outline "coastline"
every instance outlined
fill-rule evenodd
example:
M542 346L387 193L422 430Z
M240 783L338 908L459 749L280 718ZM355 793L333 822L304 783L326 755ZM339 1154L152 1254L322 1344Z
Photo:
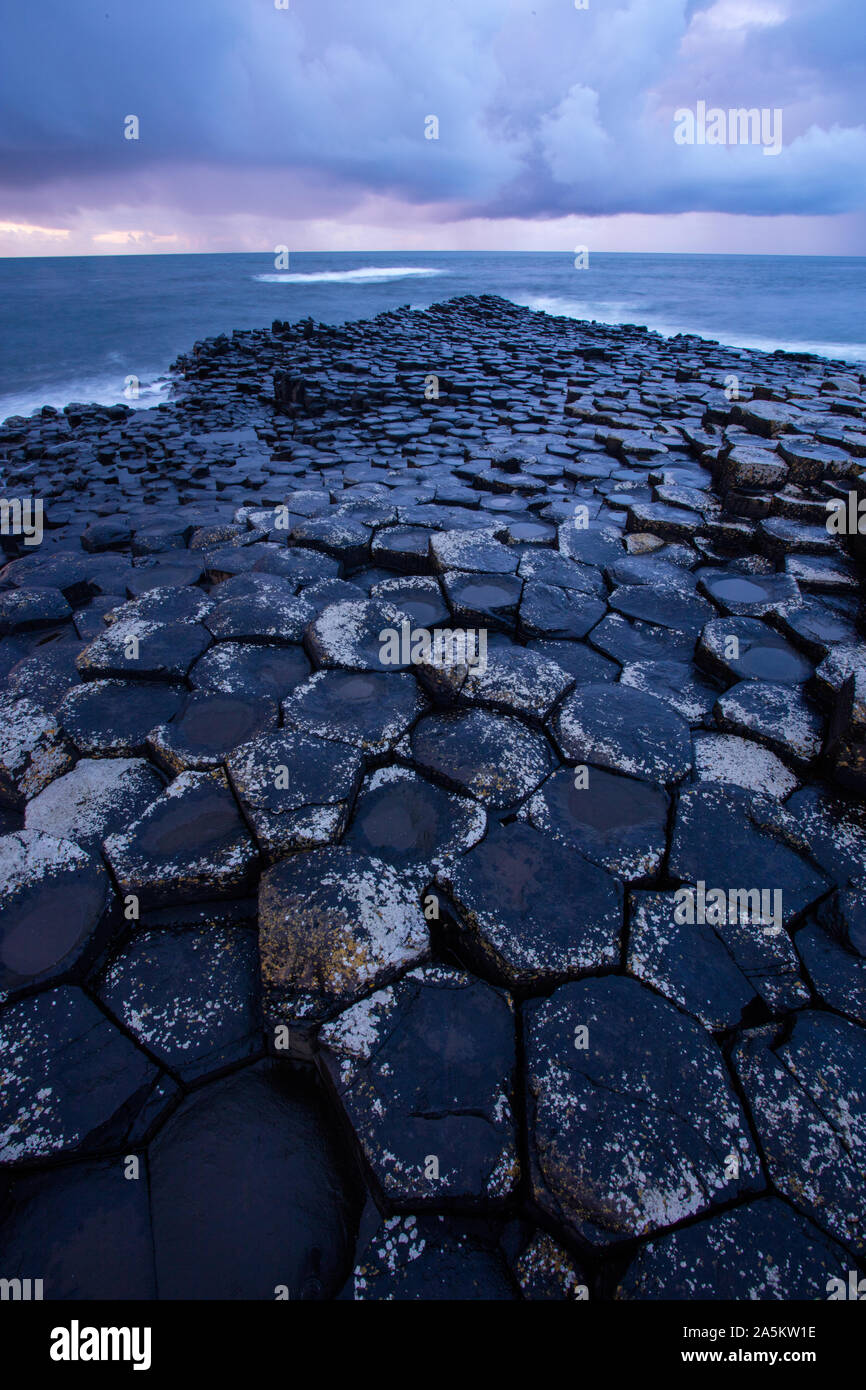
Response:
M866 1079L865 895L866 661L861 535L830 531L827 504L866 499L866 373L848 364L802 353L768 353L536 313L490 295L333 326L304 321L203 340L173 363L174 398L148 410L73 404L0 426L3 498L44 502L42 544L5 534L0 591L0 854L12 885L0 931L39 921L47 948L0 975L0 1034L11 1043L0 1161L13 1193L36 1171L47 1203L67 1164L134 1147L154 1164L136 1234L119 1235L131 1288L228 1288L218 1222L244 1147L261 1143L269 1156L246 1216L252 1232L241 1297L272 1297L278 1247L291 1249L300 1297L381 1297L441 1279L454 1249L472 1252L460 1297L706 1298L742 1298L782 1280L784 1298L816 1298L866 1247L863 1162L838 1146L839 1185L809 1163ZM428 659L383 661L379 634L403 622L485 633L485 670ZM698 889L781 894L776 934L740 917L676 923L676 892ZM272 1228L287 1171L305 1183L321 1162L316 1220L293 1208ZM197 1208L218 1253L206 1270L178 1193L202 1181ZM202 1172L179 1181L183 1127L201 1126ZM443 1087L443 1048L451 1030L466 1044ZM278 1132L290 1111L305 1140L287 1157ZM406 1251L423 1228L417 1258L388 1255L398 1213ZM81 1203L101 1212L107 1199L82 1167ZM27 1250L43 1240L38 1196L32 1201ZM209 1149L224 1112L238 1127ZM38 1098L46 1075L57 1083L48 1112Z

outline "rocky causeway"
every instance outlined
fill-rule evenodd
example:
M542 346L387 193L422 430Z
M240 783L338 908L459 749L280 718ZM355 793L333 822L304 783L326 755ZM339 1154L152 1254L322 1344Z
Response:
M72 404L0 425L4 563L0 585L0 1276L41 1279L50 1299L823 1300L866 1268L866 641L859 502L866 497L866 376L849 364L545 315L484 295L331 327L306 320L199 342L172 366L172 399L150 410ZM41 539L16 524L39 511Z

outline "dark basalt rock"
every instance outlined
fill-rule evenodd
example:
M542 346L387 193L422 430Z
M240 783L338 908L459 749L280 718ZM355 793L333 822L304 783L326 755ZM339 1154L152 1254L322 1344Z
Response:
M316 666L342 668L346 670L384 672L405 670L409 662L401 659L400 652L392 656L386 639L380 635L384 632L400 635L403 622L409 622L408 615L393 605L376 601L340 601L330 606L309 626L306 635L307 648Z
M630 973L694 1017L710 1031L722 1031L738 1026L744 1011L756 998L755 986L742 970L720 934L711 925L699 922L680 924L675 919L676 895L671 892L636 892L630 895L630 924L628 942L627 968Z
M684 633L693 633L696 637L705 624L713 618L715 609L697 594L686 594L671 588L655 589L645 584L620 586L610 595L610 606L626 616Z
M362 776L362 759L356 749L294 730L283 730L257 738L237 748L226 763L231 784L261 849L270 860L292 851L321 847L339 838L345 826L350 806Z
M866 1060L866 1035L858 1026L828 1014L809 1011L796 1014L788 1036L781 1036L773 1026L747 1032L733 1050L732 1060L751 1111L770 1177L777 1190L820 1228L859 1255L866 1249L866 1183L864 1179L864 1133L866 1109L860 1080Z
M485 1241L451 1217L421 1214L388 1217L357 1256L354 1270L342 1297L356 1301L465 1300L506 1301L518 1298L501 1254L492 1240Z
M161 1299L320 1299L334 1297L344 1282L351 1257L357 1206L352 1175L328 1128L319 1096L270 1063L261 1063L187 1098L151 1145L149 1162L156 1270ZM251 1154L254 1158L255 1181L250 1181Z
M159 1078L155 1064L106 1018L97 1006L78 988L64 985L8 1005L0 1011L0 1079L0 1165L50 1156L64 1151L93 1149L123 1142Z
M21 587L0 592L0 636L35 628L51 627L72 617L72 610L61 590L48 587Z
M439 872L437 881L455 904L461 924L460 941L484 973L504 985L533 991L583 972L615 964L619 960L622 922L622 888L611 875L550 837L520 822L504 826L492 825L485 839L461 859Z
M188 679L194 689L219 691L227 695L257 699L282 699L309 677L312 667L301 647L262 645L256 643L220 642L208 650L189 670Z
M586 636L606 614L606 604L598 597L573 590L568 590L533 580L526 583L520 606L520 627L530 637L544 637L549 639L579 640Z
M780 635L758 620L751 618L721 618L708 622L701 635L696 652L697 659L710 671L729 683L735 680L752 680L775 684L796 685L808 681L813 673L812 665Z
M126 1178L124 1162L116 1159L97 1159L41 1174L20 1177L12 1186L8 1214L0 1226L5 1278L31 1278L34 1267L41 1270L46 1300L150 1300L156 1297L148 1191L144 1172L137 1181Z
M29 699L0 694L0 805L23 812L27 801L41 792L50 782L70 769L75 759L65 736L65 729L54 715Z
M512 1108L515 1055L513 1006L508 996L460 972L433 965L410 971L402 980L358 1003L321 1030L321 1060L384 1200L404 1208L480 1199L485 1204L502 1204L513 1191L519 1174Z
M102 847L123 895L135 895L142 907L241 895L252 887L257 854L223 772L182 772L127 830L108 837Z
M347 847L385 861L405 877L410 877L422 887L432 878L440 865L471 848L485 833L487 819L484 810L474 801L437 786L405 767L391 766L375 770L365 781L355 806L351 824L342 841Z
M776 1197L768 1197L700 1222L644 1245L623 1277L615 1295L620 1300L790 1300L819 1301L828 1298L834 1280L841 1278L847 1289L850 1257L844 1249Z
M0 877L4 885L0 911L0 1000L24 988L61 980L99 947L110 926L110 911L113 895L103 864L76 844L33 828L0 837Z
M246 743L257 735L277 728L278 708L273 700L253 699L217 692L194 692L172 722L152 729L147 741L149 752L170 776L189 770L203 770L218 766L241 744Z
M464 570L489 575L512 575L516 572L520 557L519 552L499 542L491 531L442 531L430 536L429 549L434 568L439 572Z
M564 768L552 774L526 804L523 813L532 825L618 877L631 881L647 878L657 873L665 853L669 798L661 787L632 778L614 775L600 768L587 767L585 786L572 769Z
M216 606L206 615L205 624L214 637L221 641L259 642L267 644L300 642L306 628L315 616L315 609L304 597L292 597L290 584L282 593L276 586L281 583L275 576L256 576L258 583L249 591L223 592L236 580L229 580L215 590Z
M462 704L479 705L509 713L518 714L542 724L566 692L576 683L555 661L521 647L513 646L488 652L482 664L437 665L421 663L418 668L419 679L440 699L453 699Z
M658 783L678 782L690 769L693 762L688 724L664 703L654 697L622 685L612 686L602 683L579 686L565 701L555 721L556 737L564 757L578 763L592 763L597 766Z
M524 582L515 575L502 575L479 573L470 574L448 570L442 577L443 589L454 616L455 624L465 627L491 627L504 631L513 631L524 587Z
M783 839L787 827L775 820L770 801L731 786L702 786L684 789L679 794L667 871L688 883L704 882L708 888L757 888L783 891L783 920L786 925L828 893L829 882Z
M284 722L289 726L320 737L355 746L369 753L383 753L391 747L420 715L427 704L413 676L406 674L389 675L382 672L352 672L335 670L318 672L293 692L282 706Z
M585 1240L600 1246L662 1229L765 1185L745 1117L727 1075L721 1054L700 1026L635 981L616 977L567 984L547 999L526 1005L530 1159L533 1192L541 1207Z
M203 929L138 931L118 951L100 977L96 993L103 1004L147 1052L187 1084L248 1059L263 1050L258 1004L258 961L255 933L245 928L224 928L214 924Z
M415 578L393 578L376 583L371 590L371 598L394 605L410 618L414 626L430 629L436 626L448 626L450 614L444 601L438 580L433 578L420 576Z
M552 752L544 736L528 728L514 717L473 710L426 715L411 733L412 755L418 767L456 789L466 791L491 809L505 809L514 805L537 787L553 766Z
M429 951L429 935L416 890L380 860L344 849L328 848L284 860L262 874L259 893L259 938L266 1026L286 1024L308 1028L388 982L402 970L425 961Z
M18 1253L3 1277L46 1277L45 1296L304 1297L340 1297L596 1298L827 1297L843 1231L842 1282L861 1247L866 837L866 606L859 600L866 543L830 524L828 506L866 495L866 376L854 367L535 313L494 296L461 297L427 310L397 309L355 324L280 323L201 342L174 365L175 389L156 411L78 404L0 423L0 470L11 491L46 498L45 532L37 554L9 535L0 580L0 839L4 845L70 842L60 904L39 907L39 884L60 873L56 853L27 859L34 882L0 909L14 943L55 952L43 975L2 986L0 1239ZM334 1145L352 1127L330 1084L307 1093L323 1029L341 1031L325 1069L357 1065L353 1145L377 1199L395 1182L382 1216L369 1197L356 1242L355 1169ZM514 1086L515 1118L459 1099L494 1070ZM471 630L483 660L411 646L419 632ZM482 1033L487 1009L509 1016L507 1050ZM257 932L264 942L267 1031L258 1020ZM456 969L461 983L458 1027L442 1027ZM170 1152L157 1186L146 1156L154 1138ZM755 399L727 402L721 385L732 371ZM376 992L400 1004L366 1033ZM105 912L87 907L94 871L106 888ZM427 1158L454 1187L430 1196ZM511 985L522 1001L515 1021L498 991ZM768 1157L767 1197L748 1134ZM122 1176L130 1154L143 1159L139 1182ZM513 1146L496 1172L498 1126ZM585 1276L571 1253L595 1247ZM159 1277L153 1275L152 1185ZM259 1048L288 1065L260 1067ZM441 395L424 398L431 370Z
M783 757L791 758L799 763L808 763L819 755L823 743L825 720L797 688L786 685L746 680L732 687L719 698L714 711L720 728L757 739Z
M80 759L71 771L58 778L28 803L25 815L26 830L42 831L59 839L72 840L83 849L98 851L106 836L123 829L141 814L163 789L163 781L155 770L143 759Z
M183 686L159 683L129 682L118 680L101 680L85 683L71 690L58 707L57 716L79 754L95 757L135 757L145 753L147 736L151 729L172 719L182 707L189 695Z

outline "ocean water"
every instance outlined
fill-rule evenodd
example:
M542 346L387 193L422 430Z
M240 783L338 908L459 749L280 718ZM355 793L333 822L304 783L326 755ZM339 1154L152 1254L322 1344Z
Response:
M588 268L576 269L573 255L556 253L293 253L288 269L278 271L272 254L22 258L0 260L0 419L75 400L150 406L165 398L169 363L199 339L242 328L269 326L273 319L313 318L330 324L361 318L408 303L419 309L461 293L494 293L535 309L613 324L636 323L665 334L691 333L739 347L812 352L856 363L866 363L866 258L632 254L590 254Z

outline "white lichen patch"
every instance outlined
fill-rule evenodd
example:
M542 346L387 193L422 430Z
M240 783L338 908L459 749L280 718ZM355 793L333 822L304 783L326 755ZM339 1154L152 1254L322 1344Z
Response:
M781 800L793 792L799 785L798 779L773 752L759 744L747 739L732 735L702 733L696 735L694 741L694 772L696 781L733 784L751 791L767 794Z

